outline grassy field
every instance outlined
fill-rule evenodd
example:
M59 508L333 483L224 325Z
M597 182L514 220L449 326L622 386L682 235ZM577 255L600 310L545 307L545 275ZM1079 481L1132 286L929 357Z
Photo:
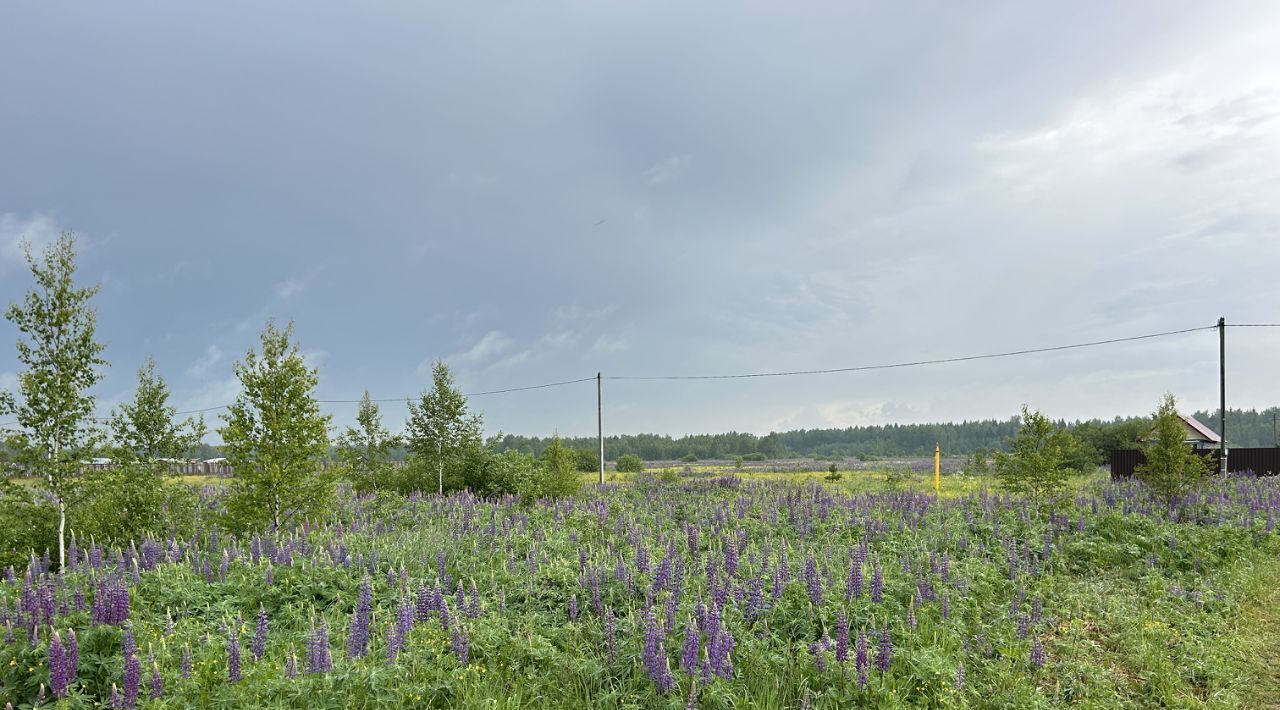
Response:
M75 567L62 574L45 571L38 560L0 585L7 639L0 647L0 701L24 707L65 687L64 707L110 704L145 707L603 707L607 708L992 707L1267 707L1280 698L1277 592L1280 485L1269 479L1228 479L1170 511L1133 484L1111 484L1102 473L1079 480L1071 500L1051 511L992 492L989 478L944 476L941 499L933 496L931 475L887 484L885 471L850 471L830 482L825 471L764 472L738 477L722 466L694 466L691 471L620 476L571 500L532 503L467 495L344 497L339 514L274 537L231 538L206 526L193 538L148 540L77 550ZM55 628L63 641L75 630L80 658L70 681L51 640ZM217 511L217 481L197 480L211 512Z

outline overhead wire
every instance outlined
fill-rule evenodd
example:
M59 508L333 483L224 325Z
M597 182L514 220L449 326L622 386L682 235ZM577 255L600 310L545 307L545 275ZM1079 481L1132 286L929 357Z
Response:
M1137 335L1061 345L964 356L831 368L769 372L687 375L627 375L591 376L575 379L515 387L465 393L465 397L485 396L560 387L602 379L613 381L655 381L720 380L815 375L894 369L994 359L1077 349L1160 338L1218 329L1217 324ZM175 412L175 416L204 413L229 408L229 403L201 408ZM1227 327L1269 328L1280 327L1280 323L1250 323L1246 324L1227 324ZM345 404L360 403L363 399L321 399L316 402L323 404ZM395 402L412 400L411 396L392 398L370 398L371 402ZM15 421L0 424L0 429L20 423ZM107 421L106 417L90 417L96 421Z
M1165 337L1207 330L1215 330L1218 326L1199 327L1065 345L956 357L823 369L754 373L702 375L609 376L604 379L617 380L696 380L735 379L825 374L902 368L1000 358L1039 353L1059 351Z

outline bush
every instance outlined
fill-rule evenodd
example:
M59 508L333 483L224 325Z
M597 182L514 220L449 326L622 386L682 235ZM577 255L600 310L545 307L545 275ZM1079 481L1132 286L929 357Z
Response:
M748 454L747 454L742 457L744 461L760 462L768 460L765 454L760 452L753 452Z
M841 480L842 475L838 470L837 465L832 462L828 468L828 473L825 477L826 480L833 482Z
M143 464L127 464L99 472L86 481L85 494L75 505L75 531L80 537L123 544L150 535L162 538L171 534L181 536L194 531L196 520L197 494L189 485L169 477L157 467Z
M696 455L692 453L688 453L680 458L680 461L686 463L695 463L699 461L699 459Z
M574 454L571 450L563 446L557 436L547 448L538 462L535 475L524 493L529 498L557 498L571 496L578 492L582 482L576 467Z
M535 480L536 462L532 455L513 450L509 450L494 456L491 463L488 492L492 494L518 494L531 491L531 484Z
M1172 394L1167 394L1153 415L1153 428L1143 448L1146 463L1135 468L1135 475L1158 497L1171 507L1202 483L1209 476L1209 463L1186 444L1185 426L1176 409L1176 401Z
M593 449L574 449L573 454L575 459L576 469L580 472L597 472L599 469L599 459L598 452Z
M633 473L641 473L644 469L644 462L637 456L633 454L625 454L617 458L615 466L616 470L620 472Z
M22 570L33 550L37 555L57 545L56 528L58 516L56 508L52 504L39 500L24 487L0 478L0 568L11 566Z
M1077 471L1071 466L1080 447L1074 436L1067 429L1057 429L1051 421L1040 412L1030 410L1025 404L1022 409L1021 426L1010 442L1010 452L995 452L994 457L996 475L1005 489L1011 492L1026 495L1042 506L1051 505L1065 493L1070 479Z

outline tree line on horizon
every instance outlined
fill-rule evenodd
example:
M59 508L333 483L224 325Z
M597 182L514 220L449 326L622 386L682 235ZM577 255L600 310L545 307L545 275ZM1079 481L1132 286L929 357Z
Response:
M656 434L627 434L605 436L606 459L613 460L626 454L648 461L672 461L687 458L728 460L755 454L768 459L804 457L869 459L897 456L932 456L936 444L947 456L964 456L1007 449L1022 420L1017 416L1004 420L992 419L945 423L866 425L841 428L792 430L760 436L749 433L694 434L676 437ZM1130 416L1109 420L1055 421L1056 427L1071 430L1091 450L1090 457L1102 465L1114 450L1135 448L1151 422L1150 416ZM1262 409L1228 409L1228 432L1230 446L1246 448L1276 446L1273 416L1280 408ZM499 450L514 450L537 455L552 442L552 438L506 434L497 441ZM597 437L559 437L562 444L578 450L596 450ZM1215 431L1219 429L1219 412L1194 412L1192 416Z

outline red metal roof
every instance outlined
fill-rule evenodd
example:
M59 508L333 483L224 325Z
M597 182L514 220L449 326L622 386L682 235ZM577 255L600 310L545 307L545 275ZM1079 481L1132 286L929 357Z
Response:
M1185 423L1202 436L1207 441L1213 443L1221 443L1221 439L1218 433L1215 432L1191 416L1185 414L1180 416Z

